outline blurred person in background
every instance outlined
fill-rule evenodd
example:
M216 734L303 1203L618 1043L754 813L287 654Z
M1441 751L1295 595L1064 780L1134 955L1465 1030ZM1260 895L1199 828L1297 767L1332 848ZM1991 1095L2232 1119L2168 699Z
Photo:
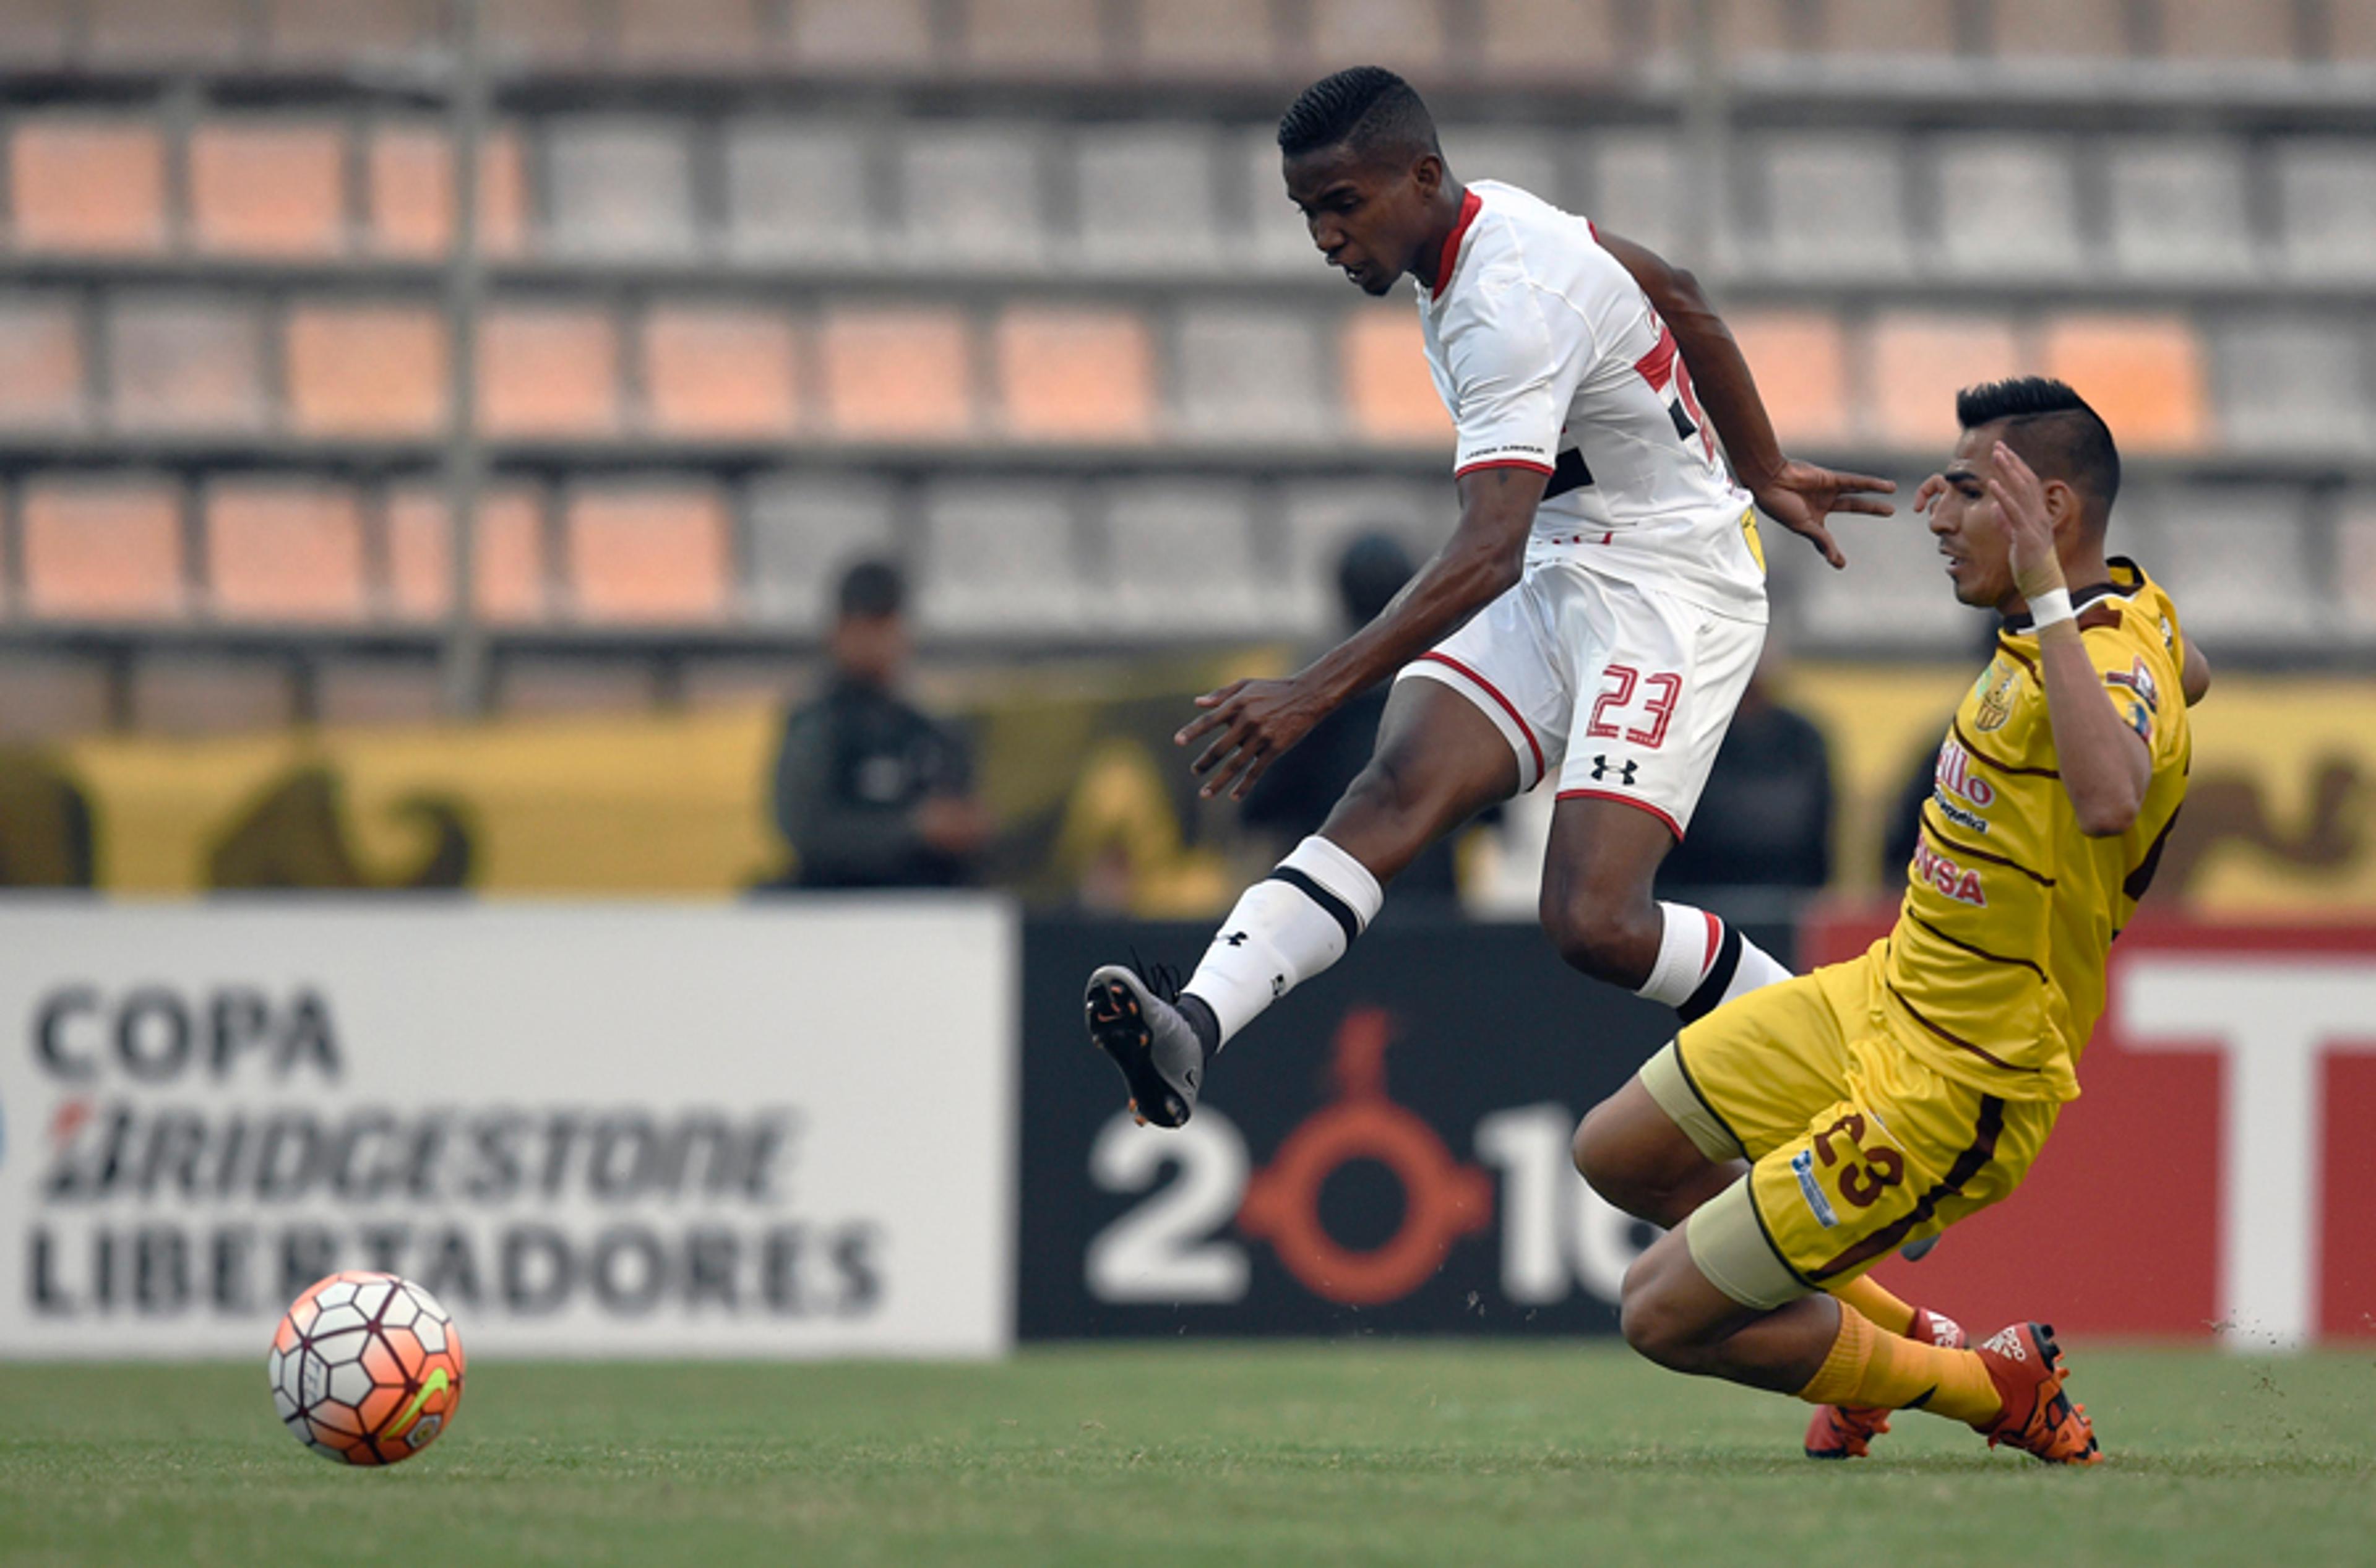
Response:
M1786 661L1778 642L1770 636L1714 763L1692 835L1678 844L1660 867L1657 884L1660 897L1676 897L1687 891L1733 887L1818 889L1830 880L1834 789L1828 743L1818 725L1777 698Z
M1300 745L1281 756L1250 794L1242 814L1247 826L1298 840L1323 820L1370 761L1393 682L1379 682L1320 721ZM1358 536L1344 548L1337 564L1336 579L1344 634L1355 633L1380 615L1417 570L1408 549L1392 534L1372 530ZM1458 894L1453 844L1448 837L1432 842L1397 878L1398 893L1420 899L1452 899Z
M790 715L775 769L775 820L797 857L785 885L830 888L953 886L968 882L975 859L992 837L992 818L972 793L970 755L960 738L897 695L912 647L904 612L905 585L897 568L883 561L863 561L850 567L840 582L829 649L834 670L824 695Z

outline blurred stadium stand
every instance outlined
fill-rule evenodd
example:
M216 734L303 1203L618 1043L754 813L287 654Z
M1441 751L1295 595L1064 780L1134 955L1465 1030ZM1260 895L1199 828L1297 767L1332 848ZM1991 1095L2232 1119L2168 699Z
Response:
M1333 547L1362 525L1439 538L1453 517L1444 433L1407 302L1362 302L1319 263L1277 187L1275 113L1310 75L1363 57L1404 67L1432 95L1456 172L1509 177L1693 264L1737 324L1787 440L1806 454L1918 480L1952 439L1954 387L2028 367L2071 378L2104 410L2133 461L2121 527L2227 658L2295 664L2376 654L2376 3L2334 0L1725 0L1713 65L1688 57L1685 0L484 0L497 119L481 148L478 231L491 291L472 368L493 476L481 505L473 592L497 648L496 703L564 711L698 687L702 668L814 647L825 586L854 553L888 548L912 560L927 651L945 656L1306 638L1324 629ZM452 595L450 524L438 474L450 410L446 259L454 238L444 0L14 0L0 11L0 638L23 654L20 724L247 724L297 714L419 715ZM1835 579L1785 540L1772 551L1783 618L1802 654L1912 655L1961 648L1919 533L1850 524L1857 574Z

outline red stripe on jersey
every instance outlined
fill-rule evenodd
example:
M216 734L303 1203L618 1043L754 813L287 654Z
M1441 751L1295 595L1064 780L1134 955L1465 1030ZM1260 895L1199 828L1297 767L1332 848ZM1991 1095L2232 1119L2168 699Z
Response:
M1455 481L1470 473L1499 468L1511 468L1526 469L1549 477L1556 472L1552 466L1529 459L1494 458L1471 463L1455 469Z
M1671 377L1678 347L1669 327L1661 320L1658 339L1651 350L1636 362L1634 367L1656 390L1665 392Z
M1421 655L1421 659L1439 662L1458 672L1489 695L1518 727L1525 737L1532 753L1538 779L1544 776L1545 766L1543 752L1534 731L1513 704L1493 683L1462 662L1439 651L1432 650Z
M1574 799L1606 800L1628 805L1650 814L1666 826L1679 842L1683 838L1682 829L1671 815L1660 808L1638 798L1610 791L1589 789L1573 789L1559 791L1556 798L1561 801Z
M1481 209L1481 198L1473 189L1465 193L1455 224L1447 235L1439 257L1438 271L1431 297L1440 299L1448 286L1457 257L1459 248L1472 222Z

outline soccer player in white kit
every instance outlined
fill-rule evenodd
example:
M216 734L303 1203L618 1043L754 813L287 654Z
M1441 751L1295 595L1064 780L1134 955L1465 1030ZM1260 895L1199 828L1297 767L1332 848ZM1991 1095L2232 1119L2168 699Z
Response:
M1176 1127L1193 1111L1209 1056L1272 1003L1340 957L1383 906L1384 885L1424 848L1485 806L1554 779L1558 795L1541 887L1540 921L1569 964L1695 1016L1788 973L1715 914L1653 899L1656 867L1683 832L1763 644L1767 611L1754 505L1842 564L1824 521L1832 510L1887 515L1889 482L1785 459L1738 349L1687 273L1507 184L1453 180L1424 104L1398 76L1369 65L1326 77L1301 94L1278 129L1288 190L1327 260L1373 297L1413 274L1431 372L1455 424L1460 522L1451 538L1379 618L1289 680L1238 682L1197 699L1204 711L1177 739L1208 742L1194 765L1208 798L1228 788L1236 798L1331 709L1399 668L1372 760L1320 828L1241 898L1178 992L1119 964L1096 970L1085 999L1091 1038L1121 1066L1141 1119Z

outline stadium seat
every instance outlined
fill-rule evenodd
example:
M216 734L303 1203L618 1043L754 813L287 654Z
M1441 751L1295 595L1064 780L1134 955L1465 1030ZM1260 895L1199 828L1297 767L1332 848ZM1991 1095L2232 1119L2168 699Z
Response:
M1539 82L1565 86L1579 79L1611 78L1627 61L1618 0L1480 0L1476 50L1485 74L1495 80L1523 85Z
M1448 538L1457 520L1458 505L1448 467L1443 480L1415 482L1334 478L1297 481L1283 487L1280 505L1285 552L1283 592L1289 600L1290 626L1301 635L1325 635L1337 629L1336 572L1343 547L1359 534L1380 530L1402 540L1415 561L1427 559Z
M1334 403L1316 323L1305 312L1269 307L1203 303L1182 311L1176 331L1174 362L1181 422L1191 435L1268 442L1316 438L1333 426Z
M22 251L105 255L137 255L162 250L168 238L165 146L157 126L144 120L60 113L27 114L15 118L8 138L8 194L14 246Z
M2076 315L2050 321L2045 333L2045 372L2073 386L2103 416L2124 450L2199 452L2210 434L2202 346L2190 323L2181 317L2164 315Z
M2279 249L2284 266L2297 276L2311 278L2366 277L2376 272L2376 164L2366 140L2339 138L2291 138L2275 144L2275 162L2281 222Z
M1944 458L1960 431L1954 410L1955 394L1964 387L2020 374L2026 365L2011 323L1998 316L1886 311L1876 317L1868 331L1870 400L1865 418L1873 434L1889 448L1926 458Z
M1153 350L1147 322L1134 310L1117 307L1015 305L1004 311L993 331L992 349L1004 430L1023 440L1067 442L1127 442L1146 440L1154 425Z
M2224 637L2232 645L2308 646L2330 634L2338 618L2334 596L2325 588L2299 491L2257 484L2246 487L2196 488L2122 498L2115 522L2114 549L2133 554L2170 591L2190 633L2201 636L2215 651Z
M706 72L744 70L766 62L778 44L770 23L778 7L768 0L616 0L616 45L621 59L635 65L671 68L697 67Z
M599 49L591 0L481 0L481 36L490 59L500 67L582 68L594 64Z
M1097 74L1105 56L1105 35L1099 0L963 0L961 64L968 73L983 77L1018 76L1038 78L1085 77Z
M861 558L896 559L898 554L894 491L882 481L790 470L760 477L751 483L744 501L750 538L745 588L754 617L768 624L803 631L820 630L830 622L833 596L843 570Z
M2376 0L2326 0L2327 57L2339 62L2363 62L2376 58Z
M91 63L111 66L143 68L183 65L227 65L245 55L249 40L245 0L82 0L85 53Z
M1231 237L1232 255L1244 266L1287 276L1325 276L1325 263L1312 239L1304 220L1288 196L1283 178L1282 159L1274 126L1267 125L1242 132L1237 140L1235 156L1243 184L1241 189L1247 228L1242 237Z
M133 729L145 734L171 737L284 731L295 719L295 695L291 661L281 657L204 653L174 650L142 657L133 666L129 686L129 719Z
M76 655L16 648L0 664L0 742L35 743L98 733L108 726L111 711L109 671L102 660Z
M924 549L915 606L919 624L931 634L1060 636L1078 630L1083 619L1084 597L1075 517L1075 497L1069 489L1028 481L967 480L940 481L927 488L923 503Z
M1423 82L1443 71L1446 42L1443 9L1436 0L1310 0L1312 49L1309 65L1313 73L1336 69L1351 61L1375 62Z
M1767 309L1729 313L1727 321L1753 374L1778 436L1788 445L1838 447L1854 437L1844 337L1838 319L1824 311Z
M1110 592L1097 596L1104 630L1122 636L1207 638L1275 631L1287 608L1270 588L1257 551L1251 490L1235 481L1154 481L1117 484L1103 493Z
M1801 134L1763 136L1756 156L1762 161L1766 206L1764 243L1749 257L1759 267L1796 276L1895 276L1908 270L1903 164L1898 139L1880 135Z
M1624 132L1595 133L1584 148L1589 175L1583 211L1599 227L1669 255L1676 255L1690 226L1684 206L1684 157L1674 137L1661 132Z
M265 427L267 416L262 351L263 324L258 306L235 294L177 292L118 292L111 298L108 338L113 422L125 431L187 430L256 431Z
M1220 255L1215 148L1207 130L1194 124L1127 122L1083 126L1074 137L1081 261L1091 267L1121 268L1192 267L1215 261Z
M411 258L437 257L447 254L454 239L453 151L442 130L431 124L388 120L372 133L367 158L369 244L376 254ZM482 255L514 256L524 251L529 225L524 153L517 131L497 126L483 142L479 161L477 243Z
M865 260L875 249L874 217L870 208L873 185L866 134L860 125L849 121L754 118L729 123L724 144L730 250L746 259L852 263Z
M557 718L639 712L653 707L657 695L653 666L647 660L632 658L519 654L504 657L494 667L493 705L501 714L517 718Z
M318 122L261 117L201 122L188 141L190 242L196 249L213 254L296 259L333 256L348 247L348 229L344 188L346 146L339 126Z
M869 74L920 73L933 65L932 0L803 0L790 10L790 42L796 59L810 69Z
M478 346L478 397L481 427L493 436L560 438L613 434L619 425L619 348L617 325L606 309L562 303L512 303L493 307L481 318Z
M696 249L692 151L686 122L641 116L557 116L547 124L545 145L548 243L558 255L608 258L686 256Z
M2158 0L2159 52L2164 57L2223 65L2239 61L2292 61L2302 53L2296 30L2298 8L2290 5L2239 4L2235 0Z
M281 623L356 621L363 618L368 605L364 542L358 500L351 488L320 481L273 477L212 480L204 493L205 576L209 609L220 620Z
M1820 37L1824 53L1835 57L1873 56L1952 56L1960 51L1955 0L1825 0L1822 7Z
M2081 270L2086 256L2079 219L2076 165L2072 145L2065 138L2015 134L1964 133L1940 137L1932 145L1932 189L1939 232L1930 263L1942 274L1982 279L2002 276L2067 275Z
M266 54L276 63L317 69L344 69L360 64L392 63L442 49L446 43L446 7L435 0L267 0L261 13Z
M183 527L184 496L179 484L161 479L112 473L105 477L53 477L30 479L19 492L23 609L34 617L76 620L150 620L173 618L184 612L186 592Z
M2335 522L2334 556L2340 615L2346 629L2363 643L2376 634L2376 493L2363 489L2344 495Z
M0 291L0 431L64 431L82 427L88 417L79 310L74 295L65 292Z
M2250 274L2259 263L2254 247L2258 227L2251 219L2246 195L2247 170L2243 147L2229 140L2171 136L2115 141L2106 150L2113 259L2123 271L2137 277L2236 277Z
M2364 362L2366 346L2356 333L2336 332L2333 319L2307 313L2258 312L2222 323L2213 333L2215 386L2224 445L2238 451L2287 451L2347 454L2360 450L2370 437L2369 386Z
M445 426L448 404L447 334L444 315L434 304L362 301L354 303L313 303L292 306L286 319L286 398L289 423L298 434L315 436L416 437L437 434Z
M933 267L1031 267L1042 261L1040 141L1034 128L1009 123L962 121L911 127L900 137L898 150L904 207L904 243L913 264Z
M781 309L723 303L657 305L643 321L642 387L645 422L655 434L687 439L744 439L789 434L801 422L793 324Z
M1513 184L1556 206L1569 206L1557 148L1541 135L1524 127L1473 124L1443 126L1440 134L1446 159L1455 176L1463 180L1489 179Z
M1265 0L1138 0L1135 62L1140 74L1159 78L1266 79L1277 76L1280 49L1274 31L1274 7Z
M1398 303L1358 308L1346 316L1339 346L1343 380L1341 400L1355 432L1360 438L1384 444L1449 448L1454 430L1426 364L1419 321L1408 307Z
M969 323L953 307L927 306L848 306L828 311L821 329L820 349L825 405L832 430L847 438L902 441L954 440L970 434L975 422Z
M445 713L443 674L438 663L431 658L361 656L322 659L314 671L315 717L322 726L425 725L439 720Z
M734 595L731 523L726 498L710 483L665 478L586 482L568 494L565 515L567 576L573 611L583 621L644 624L681 624L718 622L731 611Z
M73 0L18 0L0 10L0 59L20 63L20 68L35 70L56 69L69 59L76 30L77 8Z
M2097 59L2124 56L2132 51L2126 0L1992 0L1988 9L1991 53L2026 62Z
M472 595L478 614L493 623L516 624L541 620L547 612L548 594L544 493L533 486L505 481L482 489L477 507ZM385 513L386 576L383 600L387 614L403 621L443 620L452 607L453 528L445 492L430 484L410 484L388 493Z

